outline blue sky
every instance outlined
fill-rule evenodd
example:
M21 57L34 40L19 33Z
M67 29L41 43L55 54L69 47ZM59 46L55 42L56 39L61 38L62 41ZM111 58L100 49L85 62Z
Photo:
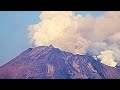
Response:
M39 22L39 18L40 12L38 11L0 11L0 66L9 61L15 57L28 48L31 47L29 44L28 38L27 27L32 24L34 24L38 22ZM96 17L97 16L101 15L105 12L99 11L81 11L80 14L85 15L88 13L91 14ZM77 12L78 14L80 13L78 12Z

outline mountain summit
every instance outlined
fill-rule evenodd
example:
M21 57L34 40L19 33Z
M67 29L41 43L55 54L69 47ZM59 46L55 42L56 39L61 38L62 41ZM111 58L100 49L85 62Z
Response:
M1 67L0 68L0 79L120 79L120 70L117 68L110 67L101 63L98 61L94 60L94 58L88 55L83 55L75 54L77 55L67 52L59 50L61 49L55 48L51 45L49 46L41 46L34 48L30 48L23 52L18 56L12 60Z

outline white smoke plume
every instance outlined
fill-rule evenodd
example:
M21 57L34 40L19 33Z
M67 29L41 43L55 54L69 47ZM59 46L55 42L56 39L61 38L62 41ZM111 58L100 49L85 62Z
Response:
M83 54L88 53L92 55L96 55L101 61L103 63L110 66L115 67L118 62L119 64L120 60L120 16L120 12L118 11L111 11L105 12L102 16L96 17L91 16L93 15L88 14L84 16L83 16L79 14L75 15L75 13L71 11L43 11L40 16L40 22L29 27L29 37L32 44L32 45L36 46L47 45L47 46L51 44L55 47L56 47L62 50L70 52L79 54Z
M115 60L114 52L110 50L105 50L107 51L102 51L100 56L99 54L97 57L97 58L101 60L101 63L103 63L112 67L115 67L117 65L117 61L116 63Z
M78 32L78 25L77 21L76 17L77 18L73 13L74 12L67 11L69 12L63 11L49 11L47 12L42 12L42 14L40 16L41 21L37 24L30 26L30 37L32 41L35 46L45 45L49 45L51 44L55 47L60 48L62 50L69 51L67 52L79 53L81 54L85 52L89 44L89 40L88 40L84 38L80 35L80 32ZM81 17L80 15L79 17Z

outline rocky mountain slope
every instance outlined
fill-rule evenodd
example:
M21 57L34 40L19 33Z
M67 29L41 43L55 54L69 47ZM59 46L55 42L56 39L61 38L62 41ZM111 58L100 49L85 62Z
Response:
M117 68L110 67L99 62L100 61L93 60L95 59L88 55L81 55L77 54L75 55L71 53L62 51L60 49L56 48L55 48L51 45L49 46L41 46L34 48L30 48L23 52L18 56L12 60L1 67L0 68L0 79L120 79L120 70Z

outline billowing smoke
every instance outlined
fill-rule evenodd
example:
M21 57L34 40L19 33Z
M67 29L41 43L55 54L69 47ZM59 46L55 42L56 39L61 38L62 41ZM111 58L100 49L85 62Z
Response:
M114 52L110 50L105 50L107 51L102 51L100 56L99 54L97 57L97 58L101 60L101 63L103 63L112 67L115 67L117 63L117 62L114 61L116 60L114 55L115 53Z
M32 44L32 45L37 46L45 45L47 46L52 44L53 46L65 51L66 51L79 54L83 54L87 53L94 56L98 56L96 57L99 58L101 62L107 65L114 67L120 62L120 18L120 12L116 11L112 11L106 12L101 16L97 17L93 17L92 15L88 14L84 16L83 16L79 14L75 15L75 13L71 11L43 11L40 16L40 22L37 24L31 25L29 28L29 37Z
M74 14L73 12L67 11L69 12L63 11L48 11L46 12L42 12L40 16L40 20L42 20L37 24L30 26L30 37L32 41L32 43L36 46L47 45L47 46L51 44L55 47L60 48L62 50L64 50L70 52L77 53L81 53L79 54L85 53L86 50L89 44L89 40L88 40L81 36L80 32L78 32L78 25L77 18ZM81 17L80 15L79 17Z

